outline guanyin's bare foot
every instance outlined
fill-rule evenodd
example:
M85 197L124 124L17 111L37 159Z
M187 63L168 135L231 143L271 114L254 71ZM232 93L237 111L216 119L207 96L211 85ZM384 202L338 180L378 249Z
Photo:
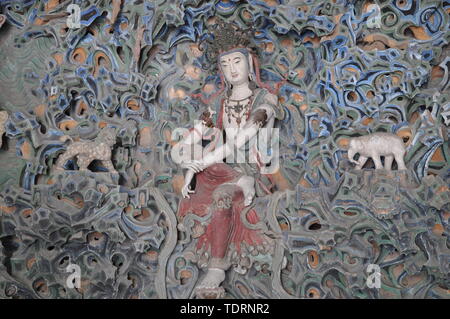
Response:
M225 279L225 272L223 269L215 268L209 268L207 274L196 288L196 294L197 298L204 299L214 299L223 298L225 291L220 285Z
M197 287L198 288L215 288L219 287L222 282L224 281L225 277L225 272L223 269L217 268L209 268L206 275L201 282Z

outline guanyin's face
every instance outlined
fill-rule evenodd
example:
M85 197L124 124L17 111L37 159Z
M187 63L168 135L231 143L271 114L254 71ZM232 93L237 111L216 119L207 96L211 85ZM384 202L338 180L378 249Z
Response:
M232 85L239 85L244 83L249 82L249 65L247 57L242 53L238 51L222 55L219 60L220 67L224 75L226 81Z

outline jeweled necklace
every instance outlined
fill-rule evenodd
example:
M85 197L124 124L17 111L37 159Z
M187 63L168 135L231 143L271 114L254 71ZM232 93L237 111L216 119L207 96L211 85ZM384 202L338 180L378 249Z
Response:
M228 123L231 123L231 116L235 119L238 126L239 128L242 121L242 117L245 115L246 116L246 120L249 118L250 114L253 94L249 96L243 99L238 100L234 100L229 98L226 99L225 106L225 112L227 113L228 119ZM230 102L233 102L237 104L230 105ZM245 112L241 111L245 110Z

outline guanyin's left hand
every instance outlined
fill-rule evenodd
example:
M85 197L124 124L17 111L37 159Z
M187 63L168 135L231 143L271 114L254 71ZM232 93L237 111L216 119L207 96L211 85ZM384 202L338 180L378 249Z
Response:
M182 167L188 169L192 170L194 173L198 173L202 171L206 168L206 165L200 160L195 160L182 164Z

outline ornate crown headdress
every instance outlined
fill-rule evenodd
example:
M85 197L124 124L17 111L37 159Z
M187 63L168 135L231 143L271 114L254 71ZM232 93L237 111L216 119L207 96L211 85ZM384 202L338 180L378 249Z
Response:
M203 39L200 44L200 49L205 51L208 62L215 64L219 55L237 48L246 48L252 51L256 48L252 40L254 31L252 27L245 29L241 29L235 24L226 22L222 20L218 20L217 24L213 25L210 30L208 36Z

